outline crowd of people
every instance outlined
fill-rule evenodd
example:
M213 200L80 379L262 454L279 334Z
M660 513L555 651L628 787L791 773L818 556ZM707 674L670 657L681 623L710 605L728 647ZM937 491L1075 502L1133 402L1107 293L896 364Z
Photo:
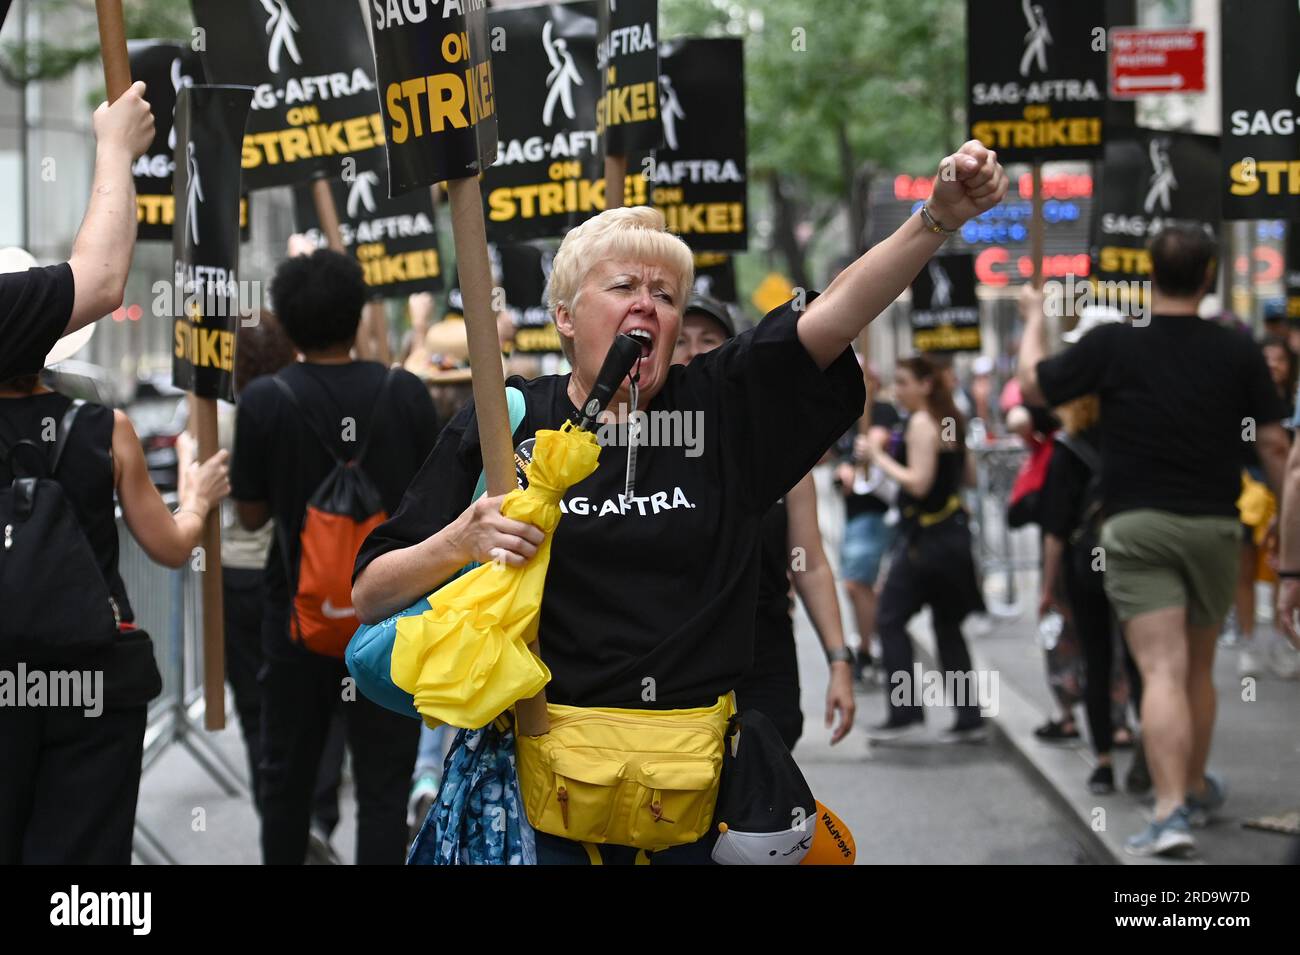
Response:
M59 342L119 305L135 242L131 163L152 141L153 121L139 85L95 114L98 154L94 192L69 262L43 268L11 256L0 283L0 507L21 508L38 480L58 487L71 510L46 554L85 549L103 583L103 607L71 625L90 630L111 611L111 638L51 662L106 672L105 715L55 708L0 708L0 862L129 862L148 700L161 690L148 636L137 628L119 570L115 507L150 559L171 567L187 561L210 512L229 497L222 554L228 678L244 740L266 863L330 859L343 752L349 753L357 800L357 863L400 863L438 793L444 754L467 743L346 691L348 672L341 657L314 649L304 636L316 615L373 625L409 607L474 562L524 566L544 543L542 530L501 514L503 497L475 494L483 470L463 319L435 320L431 295L410 298L411 333L396 365L357 358L357 334L368 296L360 267L347 255L292 246L270 283L271 310L238 335L235 403L220 413L220 451L202 463L183 456L179 506L171 513L150 481L139 440L123 412L62 397L42 382ZM692 292L692 253L652 208L611 209L570 230L555 256L547 297L571 372L550 376L519 366L507 381L525 400L514 442L562 425L583 406L616 334L635 333L643 354L609 406L621 422L635 409L702 416L702 454L610 443L575 492L606 507L563 520L553 535L539 630L548 701L577 722L636 711L648 725L686 718L723 738L732 713L763 712L791 751L804 731L791 590L799 596L827 658L824 723L839 744L859 720L854 694L884 683L879 718L863 735L885 745L924 731L920 695L895 692L914 672L909 620L928 607L943 672L973 672L962 622L985 609L964 496L972 471L969 452L996 414L991 362L977 359L967 392L944 355L900 359L888 390L852 344L961 224L1001 201L1008 181L994 154L971 142L950 158L925 208L800 307L793 300L742 332L728 306ZM1234 603L1242 673L1259 670L1255 580L1280 581L1280 623L1294 639L1300 568L1300 513L1293 508L1300 461L1287 465L1297 356L1282 336L1257 345L1245 334L1196 317L1215 276L1216 249L1205 233L1172 226L1154 239L1150 323L1102 322L1048 358L1041 291L1026 287L1015 399L1005 424L1044 451L1031 508L1020 517L1042 528L1042 613L1067 618L1083 654L1083 678L1038 735L1049 742L1079 738L1072 707L1081 700L1096 761L1088 788L1114 791L1113 748L1135 743L1126 704L1140 714L1141 773L1130 771L1129 789L1155 788L1155 819L1128 843L1135 854L1183 854L1195 846L1191 831L1224 805L1227 783L1207 769L1216 708L1211 666L1225 618ZM352 607L304 605L305 536L338 472L350 473L371 501L364 543L344 556ZM629 847L538 828L539 863L630 862ZM845 514L842 548L834 565L822 540L813 468L829 463ZM962 698L940 740L978 744L989 732L977 699ZM649 855L651 864L709 862L716 833L673 842ZM845 632L837 583L842 582L857 640ZM675 824L654 801L654 821Z

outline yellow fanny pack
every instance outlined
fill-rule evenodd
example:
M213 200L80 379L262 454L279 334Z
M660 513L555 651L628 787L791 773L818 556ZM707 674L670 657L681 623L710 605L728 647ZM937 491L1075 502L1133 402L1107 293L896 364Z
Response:
M709 707L657 711L613 708L586 708L549 704L550 731L538 737L516 737L518 777L528 819L535 829L570 840L657 850L698 841L710 828L718 792L726 729L735 706L729 693Z

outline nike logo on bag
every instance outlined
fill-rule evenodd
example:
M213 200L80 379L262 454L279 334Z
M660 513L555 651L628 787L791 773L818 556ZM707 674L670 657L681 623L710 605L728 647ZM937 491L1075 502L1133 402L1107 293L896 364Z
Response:
M321 611L324 616L329 619L343 619L349 617L355 616L355 610L350 606L339 608L333 606L328 598L321 604Z

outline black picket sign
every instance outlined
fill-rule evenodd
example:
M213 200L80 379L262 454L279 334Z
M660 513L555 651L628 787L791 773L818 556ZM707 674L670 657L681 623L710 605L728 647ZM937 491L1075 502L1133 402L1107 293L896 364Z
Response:
M602 89L597 105L596 130L603 140L605 154L620 156L633 152L656 149L663 144L663 130L659 115L658 0L599 0L599 28L596 53Z
M137 200L137 240L172 242L172 226L174 214L173 183L175 140L174 114L179 91L186 86L205 83L199 56L186 44L157 40L133 40L128 42L132 79L146 83L145 99L150 103L155 117L155 138L148 151L132 164ZM249 205L247 195L241 198L240 213L241 240L247 241L249 229Z
M491 32L506 39L502 49L493 48L494 70L510 79L510 94L499 102L501 151L497 162L484 176L485 213L488 241L498 244L563 236L569 229L604 209L603 159L595 124L601 81L596 65L597 3L583 2L494 10L488 15ZM646 182L635 159L630 156L625 201L628 206L646 204Z
M1300 6L1293 0L1222 0L1221 72L1222 78L1222 170L1223 218L1229 220L1276 219L1300 220Z
M923 352L956 352L981 350L981 341L974 258L970 253L933 257L911 283L912 307L910 318L913 348Z
M386 141L391 196L443 181L479 175L495 161L497 145L496 98L484 0L449 0L443 4L369 3L373 31L375 64Z
M719 253L696 253L695 258L695 272L694 291L727 303L738 303L734 258L730 255Z
M384 161L381 148L384 138L371 54L360 10L355 0L191 0L195 23L201 31L204 74L211 82L254 85L255 93L242 154L245 187L251 190L286 185L373 168Z
M430 189L418 190L390 199L386 179L386 170L381 169L357 173L350 182L335 179L331 184L344 247L362 264L368 288L373 298L398 298L417 292L442 290L443 279L434 208ZM299 185L294 192L295 229L311 238L320 247L327 247L328 241L320 226L311 185Z
M494 250L508 311L512 314L515 326L514 352L521 354L557 354L562 352L559 335L545 302L545 294L554 252L550 246L524 243L502 245Z
M1167 225L1190 224L1203 227L1214 235L1220 218L1220 195L1216 187L1219 170L1219 141L1217 137L1139 129L1125 130L1111 129L1100 171L1100 190L1093 208L1091 241L1095 276L1102 281L1145 281L1150 275L1150 258L1145 248L1152 237Z
M1098 4L1067 0L967 0L968 119L972 138L997 151L1002 163L1094 158L1100 156L1103 142L1108 72L1104 11Z
M241 312L250 313L261 307L248 286L238 280L240 173L241 146L254 90L250 87L194 85L181 89L176 112L176 154L179 158L173 179L176 220L173 235L174 280L173 295L174 336L173 375L174 385L202 397L234 401L233 381L235 338Z
M744 251L748 246L747 179L743 41L741 39L688 39L668 41L661 46L661 112L666 143L652 162L651 203L664 213L668 227L696 251Z

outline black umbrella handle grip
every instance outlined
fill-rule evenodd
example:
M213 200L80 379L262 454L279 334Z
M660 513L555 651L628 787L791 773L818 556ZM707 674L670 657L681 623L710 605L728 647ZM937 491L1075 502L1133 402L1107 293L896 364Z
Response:
M615 339L603 363L593 388L581 410L575 413L573 420L578 429L594 431L596 427L596 419L606 407L621 383L642 355L642 345L627 334L619 334Z

